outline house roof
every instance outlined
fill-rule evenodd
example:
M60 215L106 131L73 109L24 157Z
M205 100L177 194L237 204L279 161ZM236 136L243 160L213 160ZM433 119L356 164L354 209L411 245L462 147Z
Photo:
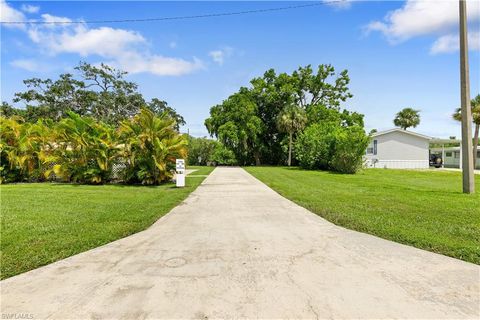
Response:
M460 147L458 146L454 147L446 147L442 148L440 147L434 148L430 148L430 151L460 151ZM480 151L480 146L478 146L477 149L477 151Z
M395 132L399 132L405 134L413 135L414 136L428 140L431 140L432 138L432 137L417 133L399 128L395 128L387 130L378 132L372 134L372 137L375 137L391 133Z

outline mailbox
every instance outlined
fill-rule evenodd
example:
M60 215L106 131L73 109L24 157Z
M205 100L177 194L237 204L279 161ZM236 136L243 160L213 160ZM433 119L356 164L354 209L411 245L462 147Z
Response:
M176 159L176 186L179 187L184 187L185 185L185 174L186 176L185 169L185 160L183 159Z

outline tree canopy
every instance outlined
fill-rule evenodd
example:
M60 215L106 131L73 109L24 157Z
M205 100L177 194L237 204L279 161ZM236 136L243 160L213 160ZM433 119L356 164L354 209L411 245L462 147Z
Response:
M117 127L122 120L132 117L138 113L142 107L152 110L155 114L160 115L166 112L176 121L175 127L178 131L180 126L185 124L185 119L164 101L155 97L148 103L139 91L136 83L126 80L127 73L102 63L98 67L81 61L78 66L74 68L74 72L61 74L57 80L34 78L28 79L23 81L28 90L16 93L13 100L14 103L23 103L23 108L15 108L6 102L2 102L1 111L3 116L20 115L28 122L35 122L39 119L49 119L58 120L68 117L69 112L73 112L81 116L88 116Z
M234 152L238 161L242 164L283 164L287 162L289 152L285 152L286 147L301 130L287 130L278 124L281 113L290 106L298 108L300 114L306 114L307 126L311 125L326 118L333 117L343 126L360 125L363 129L363 115L345 110L341 110L341 104L352 97L348 87L350 80L347 69L337 73L332 65L323 64L314 70L311 66L300 67L290 74L286 73L278 73L273 69L267 70L262 77L256 77L250 81L251 87L243 87L237 92L218 105L211 108L209 117L205 122L210 135L217 137L225 146Z

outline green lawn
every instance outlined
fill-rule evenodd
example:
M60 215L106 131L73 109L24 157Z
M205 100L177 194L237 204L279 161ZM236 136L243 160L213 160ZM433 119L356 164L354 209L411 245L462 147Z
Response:
M319 171L308 171L295 168L273 167L247 167L247 171L287 198L334 223L349 228L420 248L480 264L480 176L476 176L477 193L473 195L461 194L461 176L459 172L415 171L372 169L363 171L354 175L345 175Z
M1 278L3 279L47 264L107 243L145 229L187 197L204 179L214 169L210 167L189 167L189 169L200 169L187 178L185 188L175 188L172 183L154 187L112 185L92 186L48 183L5 185L0 186L1 202Z

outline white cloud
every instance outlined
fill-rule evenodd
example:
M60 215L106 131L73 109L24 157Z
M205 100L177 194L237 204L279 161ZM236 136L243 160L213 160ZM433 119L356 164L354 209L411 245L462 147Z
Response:
M131 73L142 73L146 72L162 76L178 76L188 74L204 68L202 61L194 57L192 62L179 58L168 57L152 54L147 54L131 51L132 52L127 52L117 57L117 61L114 64L123 69Z
M348 9L351 8L352 2L355 0L333 0L335 1L329 0L324 0L323 2L337 9L342 10Z
M97 55L112 58L127 50L132 50L136 45L146 43L146 41L139 33L132 31L107 27L103 27L91 29L82 24L79 25L66 27L57 27L50 30L51 27L34 27L29 30L29 38L51 54L66 53L76 53L83 57L91 55Z
M46 22L49 24L45 24L44 27L55 27L55 26L64 24L64 25L69 23L73 21L72 20L66 17L61 17L48 14L42 14L41 16L44 22ZM57 23L59 24L54 24Z
M3 22L22 22L26 21L26 19L23 13L9 6L4 0L0 0L0 20ZM1 26L3 26L11 28L16 28L23 29L25 28L25 24L5 24Z
M459 38L458 34L449 34L440 37L434 42L429 53L433 54L446 53L451 53L459 50ZM480 32L469 32L468 42L469 48L471 50L480 50Z
M438 1L424 0L408 0L402 8L389 12L382 21L374 21L368 24L365 28L366 33L377 31L384 34L390 43L396 44L414 37L428 35L438 35L440 36L431 48L431 52L446 52L446 47L451 48L452 39L450 33L458 27L458 1L454 0L442 0ZM476 0L467 0L467 10L470 24L480 21L480 1ZM475 28L472 32L478 32Z
M222 65L224 64L226 58L230 57L233 53L233 48L229 47L223 47L222 49L210 51L208 55L211 57L214 62L221 66Z
M22 4L21 9L23 11L27 13L33 14L34 13L38 13L40 9L40 7L39 6L35 6L27 4Z
M10 64L14 67L26 70L32 72L42 72L51 71L52 67L52 66L44 62L40 62L35 60L36 59L17 59L10 62Z
M194 56L191 61L174 57L168 57L150 52L148 41L138 32L131 30L119 29L108 27L91 28L82 22L71 24L72 20L66 17L60 17L42 13L41 20L50 24L30 24L25 30L31 41L38 45L45 54L53 56L64 53L78 54L83 57L98 56L108 60L113 65L128 72L135 73L141 72L164 76L177 76L187 74L203 68L203 63ZM12 62L13 66L31 71L38 70L39 65L32 60L19 59Z

